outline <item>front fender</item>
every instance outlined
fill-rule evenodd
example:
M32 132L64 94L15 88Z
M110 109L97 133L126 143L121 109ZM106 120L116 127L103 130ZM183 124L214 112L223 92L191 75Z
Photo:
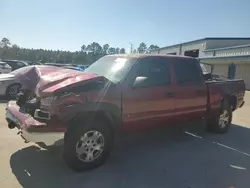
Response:
M122 124L122 119L121 110L117 105L110 103L106 102L94 103L96 102L92 102L90 103L80 104L76 104L72 105L64 106L61 108L59 108L58 115L59 119L64 122L68 122L72 120L73 119L77 118L77 119L85 117L85 114L89 114L94 115L95 113L99 113L102 112L111 122L112 126L116 129L120 129L120 128ZM86 118L88 118L87 115Z

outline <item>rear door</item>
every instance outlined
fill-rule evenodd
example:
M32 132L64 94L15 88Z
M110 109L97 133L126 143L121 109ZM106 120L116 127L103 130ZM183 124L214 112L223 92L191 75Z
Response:
M161 123L171 121L172 115L175 109L175 102L173 92L173 86L171 82L170 69L170 64L166 57L149 57L142 59L137 63L128 76L128 86L123 93L123 112L124 128L129 129L146 128L154 126Z
M207 88L203 78L202 72L199 64L197 60L193 59L180 59L173 63L175 79L175 87L176 107L176 111L179 116L181 121L191 121L196 120L205 116L206 111L207 97Z

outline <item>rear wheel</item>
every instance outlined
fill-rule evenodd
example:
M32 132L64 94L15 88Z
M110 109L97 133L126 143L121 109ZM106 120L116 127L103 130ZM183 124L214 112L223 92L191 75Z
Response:
M101 165L106 161L112 149L113 143L113 137L112 130L108 124L103 121L97 120L93 120L89 126L82 121L70 126L74 126L68 130L65 134L64 143L64 149L63 153L64 159L69 167L75 171L83 171L87 170L92 169Z
M222 103L221 110L219 117L216 117L210 120L208 120L207 125L208 130L213 132L220 133L224 133L228 132L229 129L231 125L232 119L232 108L228 101L226 100L225 99Z

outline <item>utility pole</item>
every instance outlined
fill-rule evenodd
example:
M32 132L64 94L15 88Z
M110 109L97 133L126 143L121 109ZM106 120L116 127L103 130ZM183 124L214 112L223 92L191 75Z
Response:
M133 45L134 44L130 43L130 52L132 55L133 51Z

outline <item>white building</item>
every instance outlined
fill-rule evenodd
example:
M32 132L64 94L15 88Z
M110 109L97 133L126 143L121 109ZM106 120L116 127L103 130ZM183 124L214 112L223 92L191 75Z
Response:
M214 65L214 73L225 76L235 78L241 78L245 81L247 89L250 89L250 38L206 38L197 40L183 43L165 47L149 52L155 54L162 54L183 55L190 56L199 58L202 62L212 64Z

